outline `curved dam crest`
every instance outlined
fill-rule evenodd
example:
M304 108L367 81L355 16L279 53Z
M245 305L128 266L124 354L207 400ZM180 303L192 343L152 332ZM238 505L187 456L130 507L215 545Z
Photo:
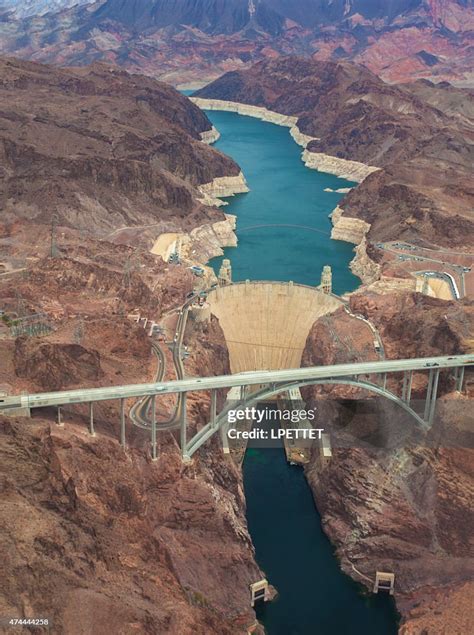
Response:
M311 326L321 316L336 310L344 303L335 296L326 294L313 287L285 283L249 281L218 288L207 295L211 311L218 319L224 333L230 357L231 372L236 373L254 370L297 368L301 365L301 358Z

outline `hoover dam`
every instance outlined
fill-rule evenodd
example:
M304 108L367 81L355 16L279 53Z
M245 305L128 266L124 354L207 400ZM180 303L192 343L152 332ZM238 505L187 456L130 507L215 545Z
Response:
M208 300L212 313L217 317L223 330L228 348L232 373L236 373L254 370L297 368L301 365L301 359L307 336L312 325L319 317L334 311L343 304L340 299L317 288L293 283L262 281L247 281L217 288L208 294Z

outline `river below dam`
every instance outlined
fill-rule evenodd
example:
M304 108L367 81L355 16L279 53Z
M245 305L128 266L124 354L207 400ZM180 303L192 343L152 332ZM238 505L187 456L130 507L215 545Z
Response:
M349 271L349 263L353 256L353 245L330 239L331 224L328 215L344 194L324 191L354 186L348 181L306 168L301 160L302 149L292 139L287 128L228 112L205 111L222 136L214 146L236 160L244 172L251 192L230 198L225 211L237 215L238 247L225 249L224 257L231 259L233 279L292 281L313 286L319 284L322 267L328 263L333 269L333 291L338 294L356 289L360 281ZM256 559L270 582L279 591L276 600L257 607L257 615L269 635L391 635L397 633L397 616L392 598L368 595L341 570L331 545L321 528L320 518L302 468L288 465L283 447L259 449L248 447L243 466L248 525L256 551ZM210 262L217 273L223 257Z

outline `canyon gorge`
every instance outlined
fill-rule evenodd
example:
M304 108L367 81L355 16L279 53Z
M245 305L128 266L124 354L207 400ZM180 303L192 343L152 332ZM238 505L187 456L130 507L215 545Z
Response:
M298 145L294 156L307 177L329 174L325 201L333 197L331 223L322 240L341 248L335 270L350 264L358 281L338 280L345 306L335 299L330 313L314 320L303 348L302 365L309 366L377 359L371 330L354 325L368 319L380 335L387 359L472 353L474 310L469 284L464 298L449 301L415 292L414 265L379 247L382 242L404 241L421 250L455 250L462 262L472 257L474 192L471 181L474 111L469 90L424 81L390 86L365 67L296 57L259 62L248 70L230 72L188 98L167 84L98 62L86 67L63 68L8 58L0 59L0 248L0 308L11 321L33 314L45 316L48 332L40 337L13 336L7 319L0 322L0 390L7 394L154 382L158 366L147 331L132 317L137 314L171 325L198 282L189 266L203 266L208 282L217 281L208 261L245 243L230 197L238 203L255 187L238 161L213 146L220 132L211 115L221 110L278 124ZM264 633L250 604L249 585L264 577L248 529L241 467L224 454L217 435L186 464L181 460L177 430L159 432L158 461L152 461L148 431L129 424L126 452L118 443L119 407L103 401L95 409L96 437L87 432L87 406L69 406L63 414L65 427L58 426L54 409L36 411L32 418L0 416L3 501L1 515L6 556L0 599L3 613L50 614L53 633L116 632L188 634ZM470 405L474 393L470 374L462 395L449 380L441 382L437 420L425 444L378 449L378 425L397 417L393 407L373 398L359 402L357 388L307 387L303 395L342 434L351 433L362 447L335 447L330 464L323 464L316 447L304 472L342 570L364 588L375 570L395 570L400 635L463 635L472 629L472 535L473 459ZM216 315L206 321L188 320L184 335L186 376L204 377L231 373L228 343ZM197 431L209 418L210 396L196 392L188 401L189 431ZM161 235L180 236L183 263L174 265L152 251ZM62 16L101 14L115 21L114 2L68 9ZM271 12L257 14L258 24L279 30L278 9L290 12L290 3L275 2ZM419 372L413 377L413 398L423 398L427 377ZM172 349L163 342L166 380L173 380ZM171 416L175 404L168 395L158 399L162 417ZM48 15L33 19L40 28L56 19ZM172 343L172 327L163 339Z

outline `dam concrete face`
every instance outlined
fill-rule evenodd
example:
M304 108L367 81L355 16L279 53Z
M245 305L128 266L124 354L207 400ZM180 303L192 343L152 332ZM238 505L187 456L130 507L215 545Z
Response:
M291 283L269 282L243 282L217 288L209 293L208 298L212 313L217 317L223 330L229 352L232 373L236 373L254 370L274 370L300 367L302 355L310 328L319 317L333 312L343 304L341 300L316 288Z

